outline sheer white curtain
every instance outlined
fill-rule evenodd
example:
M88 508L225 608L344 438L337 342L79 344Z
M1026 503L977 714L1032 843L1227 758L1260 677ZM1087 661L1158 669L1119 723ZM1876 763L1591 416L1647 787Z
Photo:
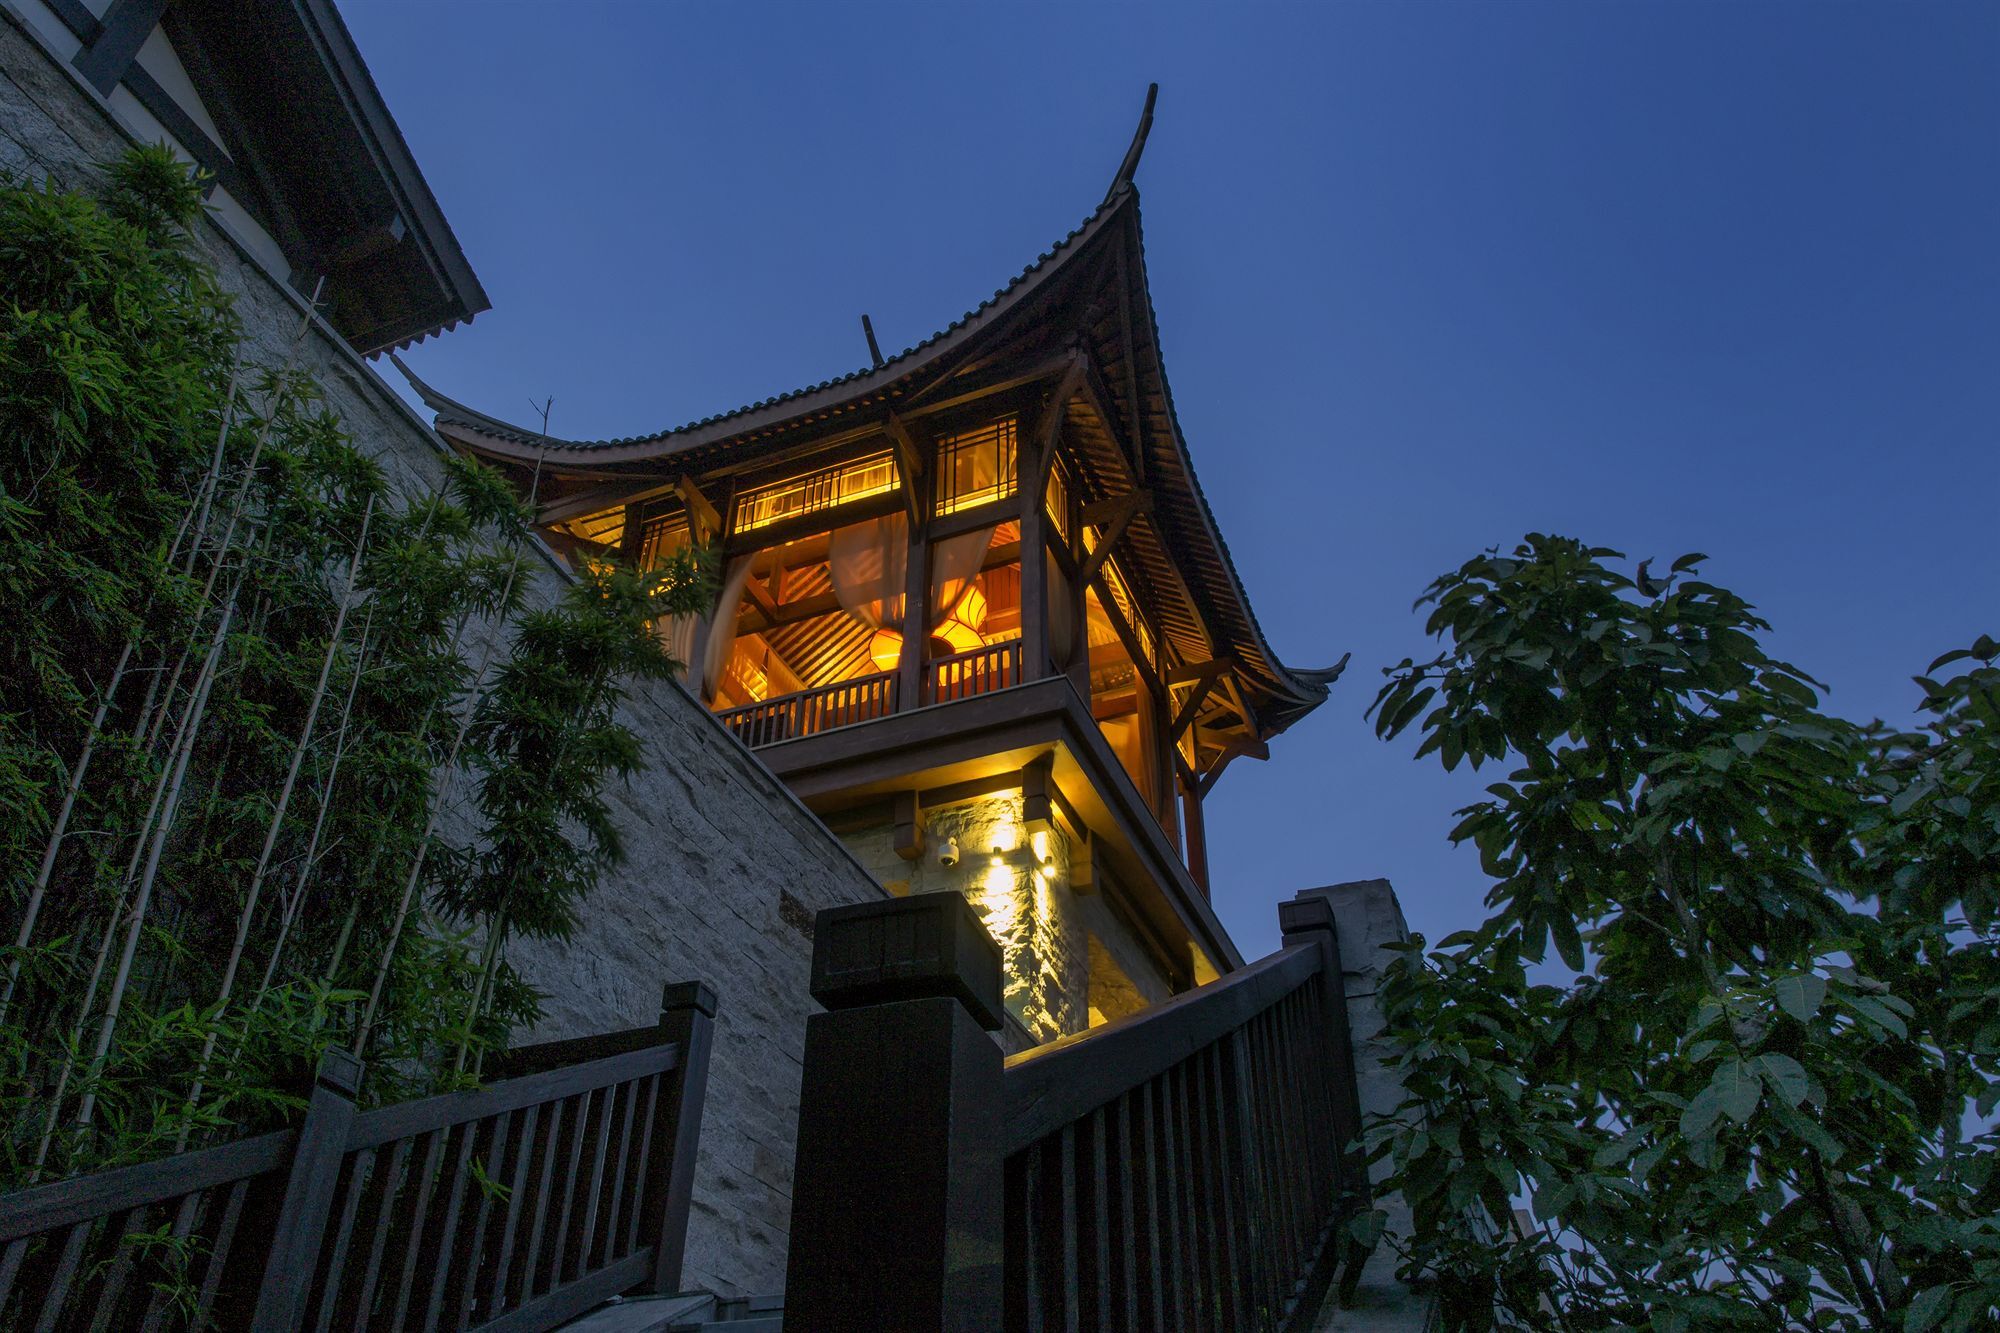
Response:
M835 529L829 540L829 572L838 600L846 612L871 629L890 628L900 630L904 613L908 550L908 519L900 513Z
M729 563L714 614L709 620L706 638L700 657L699 672L689 683L697 697L713 699L735 644L739 609L752 567L753 555L744 555Z
M932 627L941 625L956 607L958 602L980 573L995 530L988 528L935 542L930 547L930 598L928 624Z

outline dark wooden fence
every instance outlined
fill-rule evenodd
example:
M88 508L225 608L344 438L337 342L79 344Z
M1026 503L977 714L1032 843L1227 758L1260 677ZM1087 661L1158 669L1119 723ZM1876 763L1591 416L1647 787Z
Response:
M353 1101L362 1067L343 1052L326 1056L299 1128L0 1196L0 1328L44 1331L152 1329L477 1329L524 1333L553 1328L614 1294L677 1290L716 1001L706 986L668 986L658 1026L513 1053L505 1063L515 1076L482 1089L360 1112Z
M1365 1175L1348 1149L1359 1122L1333 922L1324 898L1284 903L1285 946L1275 955L1148 1011L1004 1061L988 1033L1001 1025L998 953L961 896L938 894L822 912L815 932L814 993L829 1010L809 1024L786 1305L788 1319L815 1330L1281 1330L1307 1326L1346 1251L1342 1225L1365 1195Z

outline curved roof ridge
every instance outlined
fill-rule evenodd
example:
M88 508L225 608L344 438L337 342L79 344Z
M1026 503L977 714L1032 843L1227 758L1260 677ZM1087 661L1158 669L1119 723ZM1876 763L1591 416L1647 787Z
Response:
M990 296L940 330L874 365L648 434L595 440L560 439L489 415L448 396L418 377L397 355L390 358L425 403L444 421L469 427L500 440L550 450L582 453L670 444L676 439L833 389L866 390L859 382L873 380L886 387L921 367L923 355L949 339L984 322L1009 305L1026 288L1046 278L1112 217L1127 198L1137 198L1129 181L1119 181L1095 211Z
M1200 517L1213 543L1250 629L1280 684L1288 687L1301 702L1309 701L1307 712L1328 696L1330 686L1340 678L1352 654L1346 654L1333 666L1315 669L1289 668L1272 646L1259 620L1245 585L1194 468L1191 455L1179 419L1167 371L1155 305L1151 297L1140 210L1137 206L1137 187L1128 181L1121 185L1134 201L1132 224L1139 279L1142 285L1148 332L1153 356L1159 370L1161 395L1165 402L1173 443L1198 505Z

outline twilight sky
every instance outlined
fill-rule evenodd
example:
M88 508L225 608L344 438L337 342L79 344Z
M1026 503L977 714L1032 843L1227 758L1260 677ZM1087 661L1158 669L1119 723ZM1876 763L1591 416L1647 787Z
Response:
M1410 603L1431 578L1487 545L1554 530L1645 557L1707 551L1707 577L1743 592L1775 623L1774 648L1833 685L1834 711L1904 720L1917 700L1908 676L2000 621L2000 7L1825 4L1187 5L529 3L341 0L341 10L495 305L473 324L409 352L414 369L453 396L515 420L552 394L552 433L589 438L652 432L863 366L862 311L892 355L985 299L1095 208L1127 143L1149 80L1163 85L1140 183L1151 280L1178 411L1206 492L1273 647L1300 667L1355 657L1325 707L1273 743L1271 763L1236 763L1208 803L1217 908L1249 958L1275 947L1275 901L1303 886L1380 875L1394 880L1414 927L1435 938L1476 921L1485 887L1473 854L1448 847L1451 812L1496 778L1412 764L1413 741L1381 744L1361 717L1388 663L1430 650Z

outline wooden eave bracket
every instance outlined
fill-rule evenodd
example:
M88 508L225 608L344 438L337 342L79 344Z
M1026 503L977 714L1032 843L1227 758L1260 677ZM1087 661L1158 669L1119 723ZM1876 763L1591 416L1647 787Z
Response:
M892 408L887 412L884 428L894 445L899 465L899 475L907 516L913 532L920 530L923 524L922 498L919 480L924 473L924 452L899 415Z
M684 474L675 481L674 488L680 496L691 518L691 524L699 540L704 543L711 541L723 531L722 516L717 507L702 490L692 476Z
M1036 433L1035 478L1030 493L1036 503L1046 489L1057 451L1056 447L1061 425L1067 413L1067 405L1083 387L1088 361L1082 350L1072 350L1066 368L1045 409Z
M1269 760L1268 746L1264 741L1250 737L1243 737L1229 743L1200 779L1199 795L1205 798L1228 765L1235 758L1247 755L1262 760Z
M1084 507L1080 518L1081 526L1101 526L1105 530L1093 549L1086 555L1080 567L1079 582L1088 584L1092 582L1118 542L1137 517L1151 512L1153 500L1150 491L1136 490L1127 494L1095 502Z
M1168 685L1192 684L1194 688L1180 706L1171 722L1168 735L1170 742L1177 742L1187 727L1194 723L1202 706L1216 685L1224 675L1234 670L1234 663L1226 660L1212 660L1190 670L1185 667L1168 675Z

